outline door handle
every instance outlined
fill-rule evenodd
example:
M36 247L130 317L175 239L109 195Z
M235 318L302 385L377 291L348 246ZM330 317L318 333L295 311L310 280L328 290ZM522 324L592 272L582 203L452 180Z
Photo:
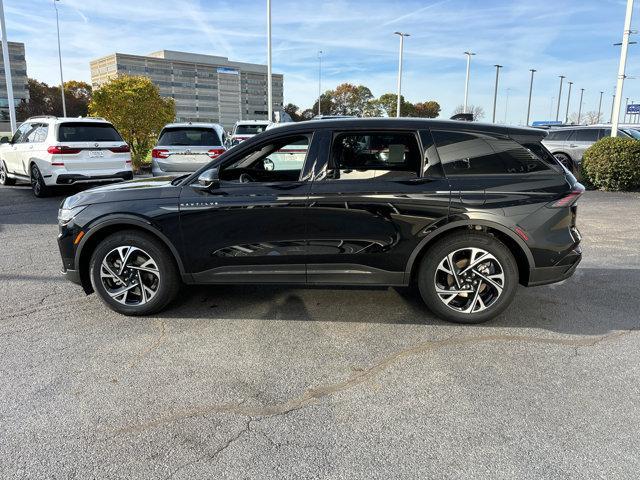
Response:
M569 148L577 148L578 146L579 145L571 144L570 143Z

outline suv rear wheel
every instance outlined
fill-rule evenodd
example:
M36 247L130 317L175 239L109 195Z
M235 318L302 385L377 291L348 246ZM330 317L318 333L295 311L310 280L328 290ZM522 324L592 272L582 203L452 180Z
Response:
M0 185L7 186L15 185L15 179L11 178L8 177L6 166L4 162L5 161L0 160Z
M34 195L39 198L46 197L50 195L51 191L50 187L47 187L45 183L41 173L36 164L32 164L30 170L30 181Z
M100 243L93 254L90 263L90 276L93 288L109 308L124 315L148 315L164 309L175 297L180 287L179 275L170 253L162 243L152 236L139 231L129 230L112 234Z
M495 317L507 308L515 295L518 283L518 273L516 261L508 248L492 235L466 232L449 235L434 244L426 253L419 268L418 284L421 295L428 307L441 318L458 323L480 323Z
M566 168L571 172L573 173L574 169L574 167L572 159L567 155L563 153L557 153L553 155L555 156L555 158Z

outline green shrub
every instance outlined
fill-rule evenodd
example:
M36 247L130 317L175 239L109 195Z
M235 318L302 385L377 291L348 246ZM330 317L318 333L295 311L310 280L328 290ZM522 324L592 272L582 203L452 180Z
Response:
M640 141L632 139L607 137L600 140L590 147L583 156L582 167L587 179L597 188L610 191L620 191L635 190L640 188Z

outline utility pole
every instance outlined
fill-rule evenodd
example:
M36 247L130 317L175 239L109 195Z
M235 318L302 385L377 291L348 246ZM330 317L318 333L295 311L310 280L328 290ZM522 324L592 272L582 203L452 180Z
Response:
M613 122L613 116L615 105L615 92L612 96L612 103L611 110L610 119L609 123L612 124Z
M410 34L397 31L393 33L400 36L399 56L398 74L397 83L397 105L396 116L398 119L401 115L401 94L402 78L403 58L404 38L410 36Z
M581 90L579 106L577 121L577 124L580 125L581 115L583 100L584 88L581 88Z
M599 105L598 107L597 122L595 123L601 123L601 111L603 96L604 92L602 91L600 91Z
M562 90L563 82L566 77L563 75L559 75L560 81L560 85L558 97L557 106L556 116L555 120L557 121L559 120L560 102L561 102Z
M273 95L272 88L272 57L271 24L272 26L271 17L271 0L267 0L267 48L268 52L267 59L267 91L268 113L268 121L271 122L273 121L273 103L272 99Z
M322 65L322 57L323 51L319 49L318 54L319 65L318 76L318 114L320 117L321 113L321 87Z
M626 98L625 111L624 109L623 123L627 123L627 113L629 101L629 97Z
M617 136L620 110L626 69L626 65L629 41L631 30L632 17L633 13L634 0L627 0L627 4L621 50L615 96L612 117L611 134L612 138Z
M492 119L492 123L496 123L496 116L497 100L498 88L499 78L499 74L500 68L504 68L503 67L502 65L495 64L497 65L493 65L496 67L496 75L494 92L493 111Z
M508 114L509 100L511 88L507 88L506 93L505 111L504 120L504 124L508 123L507 122Z
M4 13L3 0L0 0L0 26L2 37L2 43L3 63L6 81L6 85L8 101L10 120L11 134L15 133L16 127L15 98L14 99L9 52Z
M568 84L569 85L568 92L566 109L565 116L565 124L569 123L568 122L568 119L570 103L571 91L573 83L574 82L569 81Z
M59 64L61 84L61 90L63 113L63 117L67 117L66 110L66 103L64 89L63 71L62 67L61 48L60 35L59 18L57 4L58 0L53 0L54 7L56 12L57 38L58 46L59 60Z
M463 53L467 56L466 73L465 87L464 96L463 113L467 113L468 101L468 92L470 73L470 67L471 57L477 54L470 51L466 51Z
M531 103L532 101L532 90L533 86L534 74L537 71L534 69L530 69L531 74L530 83L527 114L526 125L528 126L530 122Z

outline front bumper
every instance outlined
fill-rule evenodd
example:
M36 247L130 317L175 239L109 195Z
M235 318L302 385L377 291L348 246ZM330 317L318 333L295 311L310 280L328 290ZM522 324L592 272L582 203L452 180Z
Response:
M63 268L61 272L65 277L68 280L76 284L81 285L82 285L80 274L78 270L74 270Z
M562 281L572 276L576 269L582 258L582 253L580 247L578 246L567 255L564 258L559 264L549 267L540 267L531 269L527 286L537 286L555 283Z

